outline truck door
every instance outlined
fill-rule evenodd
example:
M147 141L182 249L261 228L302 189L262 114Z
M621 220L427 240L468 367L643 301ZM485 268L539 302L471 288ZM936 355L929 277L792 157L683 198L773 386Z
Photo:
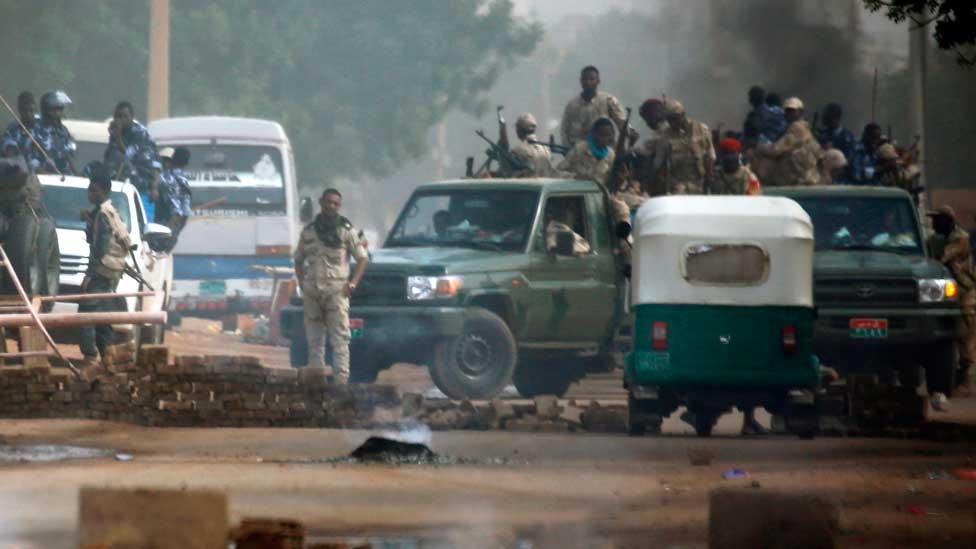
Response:
M542 220L533 236L531 269L527 274L532 296L531 303L527 308L527 340L539 342L562 342L582 345L599 343L605 336L607 323L613 311L612 295L608 296L608 289L600 263L605 263L609 239L606 226L593 223L593 216L588 213L587 194L551 194L545 202ZM573 254L559 254L555 249L556 232L572 230L576 243Z

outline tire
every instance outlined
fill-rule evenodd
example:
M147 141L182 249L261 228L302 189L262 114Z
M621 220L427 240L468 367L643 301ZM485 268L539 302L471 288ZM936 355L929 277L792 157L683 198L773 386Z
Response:
M794 411L785 417L786 425L788 430L802 439L814 439L819 431L819 417L815 410L802 410Z
M512 378L513 383L518 391L523 397L530 398L541 395L555 395L559 397L563 397L573 382L579 377L574 368L570 363L572 359L568 358L564 360L552 359L530 359L520 360L514 371Z
M60 254L58 238L54 221L49 217L44 217L37 220L38 232L36 247L36 257L37 280L36 295L43 295L54 296L58 294L60 273ZM48 312L54 308L54 301L43 303L42 312Z
M653 400L642 400L635 398L631 392L628 392L628 406L627 431L629 436L642 436L649 433L654 434L660 434L663 421L663 417L660 413L659 401Z
M494 313L480 308L472 308L466 312L460 335L437 344L430 371L433 382L444 394L453 399L483 399L495 397L510 383L517 360L517 351L514 338L504 321Z
M354 383L371 384L376 382L379 372L383 370L385 366L384 359L381 354L373 351L367 348L350 349L350 375L349 382Z
M693 411L694 415L694 428L698 437L710 437L715 426L721 414L712 410L698 408Z
M300 368L307 366L309 357L307 341L304 329L304 324L298 329L293 329L292 335L290 339L289 348L289 359L291 367Z
M37 241L38 227L37 219L30 215L19 215L11 219L4 244L5 251L18 278L25 292L31 297L37 294L40 283L35 252L35 246ZM16 294L16 288L4 269L3 274L5 292Z
M951 396L955 383L957 364L955 345L951 342L930 346L922 359L925 372L925 377L929 393L941 392L947 396Z

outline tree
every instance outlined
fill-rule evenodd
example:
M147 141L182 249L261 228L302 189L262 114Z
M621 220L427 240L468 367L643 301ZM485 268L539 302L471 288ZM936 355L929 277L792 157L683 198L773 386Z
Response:
M173 115L218 114L267 118L281 122L292 139L301 183L319 186L340 177L389 174L404 161L425 152L427 131L453 109L476 112L485 107L484 91L491 87L501 71L532 51L542 31L535 24L515 17L511 0L416 0L404 4L378 0L292 0L277 2L258 0L171 1L171 107ZM130 99L144 114L148 51L148 0L0 0L0 11L6 15L0 45L5 53L4 80L0 85L5 97L12 97L21 89L64 88L75 102L68 116L101 119L108 117L117 99Z
M976 64L976 53L971 52L976 44L976 3L972 0L863 0L869 10L875 12L883 10L887 17L898 23L909 20L916 26L925 26L934 23L936 42L941 49L956 51L958 64L969 66Z

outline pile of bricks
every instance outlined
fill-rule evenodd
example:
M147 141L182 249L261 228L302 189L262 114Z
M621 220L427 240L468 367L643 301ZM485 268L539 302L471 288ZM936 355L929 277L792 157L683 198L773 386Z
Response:
M476 402L467 401L427 400L420 394L408 394L403 397L403 417L414 419L427 425L433 430L471 429L476 430L501 430L531 432L626 432L627 408L623 405L602 405L594 400L585 405L572 400L562 403L555 396L547 395L535 397L532 401L517 401L497 400Z
M357 428L384 426L398 420L401 407L400 397L395 387L378 385L329 385L324 371L302 371L263 367L256 358L247 356L177 356L171 364L168 348L161 346L142 346L138 360L132 360L136 350L130 343L108 348L103 357L106 368L95 375L87 372L81 380L61 369L8 367L0 369L0 416L19 418L55 417L103 419L157 426L224 426L229 427L274 426Z

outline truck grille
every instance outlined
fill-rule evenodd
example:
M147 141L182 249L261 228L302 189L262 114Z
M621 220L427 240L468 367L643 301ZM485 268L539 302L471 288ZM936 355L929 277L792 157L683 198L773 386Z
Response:
M913 305L917 303L917 282L912 279L872 279L868 280L834 279L815 280L814 289L814 302L817 307L884 307Z
M366 273L363 277L351 299L353 305L387 304L394 303L400 303L406 301L406 276L393 274Z
M84 273L88 267L88 256L66 255L60 255L60 268L61 274L69 274Z

